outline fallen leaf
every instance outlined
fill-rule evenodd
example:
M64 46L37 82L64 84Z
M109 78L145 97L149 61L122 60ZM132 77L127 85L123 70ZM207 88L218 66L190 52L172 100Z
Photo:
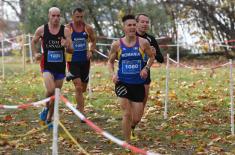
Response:
M11 115L6 115L4 118L5 121L11 121L13 119Z

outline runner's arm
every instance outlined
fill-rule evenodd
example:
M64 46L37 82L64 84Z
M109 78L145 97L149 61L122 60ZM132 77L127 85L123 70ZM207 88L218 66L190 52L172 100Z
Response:
M92 27L88 25L87 26L87 30L89 34L89 50L92 54L95 50L96 46L96 36L94 31Z
M154 62L154 58L155 60L154 55L154 54L150 45L148 41L144 39L143 44L145 53L146 53L149 58L147 63L145 67L148 71Z
M64 45L61 46L64 46L66 48L66 52L69 53L73 53L74 50L72 45L71 34L70 30L66 27L65 28L64 33L65 37L65 41L63 44L62 42L60 43Z
M153 36L152 38L151 41L152 39L151 45L155 48L156 52L156 54L155 58L159 63L163 63L164 62L164 58L160 50L160 48L155 38Z
M119 45L118 41L116 41L112 43L109 55L108 64L108 69L111 77L113 77L114 74L115 76L114 67L115 59L117 58L118 48L119 50Z
M38 46L39 41L43 34L44 26L41 26L36 29L38 30L36 30L31 43L32 51L33 55L37 61L38 60L41 58L41 54L38 50L39 47Z

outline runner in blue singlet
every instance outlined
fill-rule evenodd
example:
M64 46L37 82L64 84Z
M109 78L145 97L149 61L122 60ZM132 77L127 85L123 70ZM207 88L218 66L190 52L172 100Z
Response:
M89 79L90 61L91 55L92 57L92 52L94 52L96 44L95 36L95 32L94 32L92 27L84 22L84 11L80 8L76 8L73 12L73 18L72 16L73 21L66 26L67 27L71 30L72 35L71 37L73 44L74 51L72 55L66 55L67 64L68 72L66 79L68 81L72 80L75 87L76 96L75 94L75 96L77 104L77 108L80 112L84 113L84 99L83 94L86 90Z
M143 106L143 102L145 95L144 82L148 75L148 72L151 66L154 61L154 55L151 49L150 45L146 39L140 38L136 36L136 21L134 15L127 15L122 18L123 23L123 27L125 35L124 37L112 43L110 53L108 64L108 68L112 78L112 80L115 84L115 92L118 97L118 101L120 102L123 113L122 128L124 137L127 142L130 142L131 128L131 124L137 124L141 119ZM118 68L117 74L114 71L114 64L116 58L119 59ZM143 58L145 53L150 57L145 67Z

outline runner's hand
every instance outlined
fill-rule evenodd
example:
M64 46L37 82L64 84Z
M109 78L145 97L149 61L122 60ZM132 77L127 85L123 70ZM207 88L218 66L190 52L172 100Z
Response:
M112 76L112 80L115 85L118 81L118 78L117 74L113 74Z
M143 68L140 73L140 75L142 79L146 79L148 75L148 71L144 68Z
M87 51L87 59L90 60L92 56L92 52L91 51Z
M61 46L62 46L66 48L68 47L66 39L65 40L62 36L61 38Z
M155 57L156 55L156 50L153 45L152 47L151 45L151 49L154 55Z
M42 54L40 53L36 53L34 57L35 61L40 61L42 57Z

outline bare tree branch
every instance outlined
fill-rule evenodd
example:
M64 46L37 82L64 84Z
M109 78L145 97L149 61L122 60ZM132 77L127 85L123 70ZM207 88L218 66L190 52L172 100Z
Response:
M3 0L1 1L4 2L10 6L15 12L18 17L20 18L21 15L19 11L17 10L16 5L13 4L13 1ZM16 2L15 0L14 3Z

